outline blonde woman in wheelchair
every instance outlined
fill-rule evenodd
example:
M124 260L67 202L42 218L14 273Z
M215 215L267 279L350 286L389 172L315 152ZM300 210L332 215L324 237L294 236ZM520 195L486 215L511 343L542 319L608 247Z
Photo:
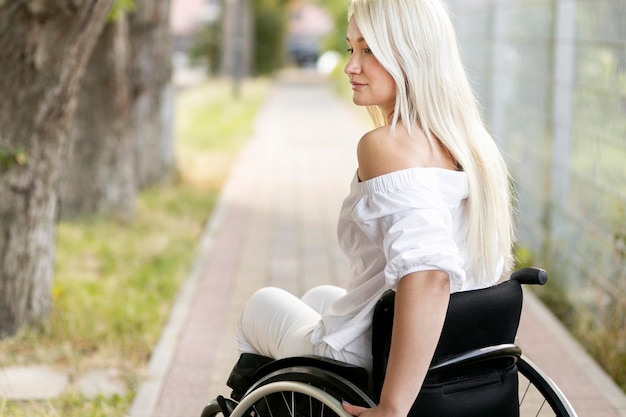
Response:
M346 39L350 57L344 70L352 86L354 104L368 107L376 127L361 138L357 147L358 166L337 222L339 243L351 268L346 289L329 286L315 287L300 298L278 288L263 288L256 292L245 306L238 328L238 345L241 353L254 353L278 359L294 356L319 355L372 370L372 316L375 305L385 291L391 289L396 291L393 331L386 375L378 404L372 408L362 408L344 402L343 407L351 415L365 417L402 417L407 415L423 383L441 334L451 293L490 287L511 271L513 239L512 196L508 172L497 146L485 127L462 65L455 34L447 11L441 0L354 0L349 8Z

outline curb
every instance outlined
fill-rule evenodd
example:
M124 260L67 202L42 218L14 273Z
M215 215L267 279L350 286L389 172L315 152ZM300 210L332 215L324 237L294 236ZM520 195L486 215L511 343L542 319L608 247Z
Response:
M143 380L140 385L129 411L128 417L152 417L153 413L157 406L163 385L164 378L166 377L176 350L179 337L189 315L192 303L202 278L203 264L213 250L215 231L219 229L224 214L224 199L225 191L229 186L228 180L220 192L216 205L209 215L209 220L204 229L190 273L181 287L170 312L169 318L154 349Z

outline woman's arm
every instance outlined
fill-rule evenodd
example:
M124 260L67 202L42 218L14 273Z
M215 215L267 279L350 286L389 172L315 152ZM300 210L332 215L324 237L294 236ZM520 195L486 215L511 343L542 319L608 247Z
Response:
M346 411L352 415L366 417L406 417L421 387L435 351L443 326L450 296L448 274L442 271L433 270L413 273L402 278L397 286L391 347L386 374L379 405L375 408L369 409L343 404Z
M389 359L379 405L371 410L344 404L346 411L354 416L373 417L406 417L421 387L431 361L442 330L450 295L450 279L448 273L438 270L432 270L408 274L401 279L396 290L394 321ZM409 137L405 129L399 124L394 134L389 126L384 126L368 133L361 138L357 150L359 166L359 179L363 181L395 171L414 166L436 166L444 168L454 165L449 157L442 160L438 158L421 131L417 131L413 137Z

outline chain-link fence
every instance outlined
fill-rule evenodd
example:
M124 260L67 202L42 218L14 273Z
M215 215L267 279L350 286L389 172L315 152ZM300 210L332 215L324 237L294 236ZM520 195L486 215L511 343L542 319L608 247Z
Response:
M515 179L519 201L519 243L532 252L536 264L545 266L579 314L584 311L596 327L608 324L616 331L621 330L621 352L626 351L624 337L626 306L626 0L448 0L456 24L464 60L476 91L484 108L485 118L494 136L499 140Z

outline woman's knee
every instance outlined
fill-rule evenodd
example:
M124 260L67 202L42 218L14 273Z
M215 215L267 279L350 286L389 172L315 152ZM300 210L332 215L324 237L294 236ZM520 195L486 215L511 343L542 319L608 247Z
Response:
M264 287L255 291L250 297L244 306L241 316L240 322L250 319L258 319L260 315L264 315L270 310L274 309L278 301L283 298L293 296L286 291L275 287Z
M275 304L275 299L281 297L283 290L272 287L265 287L257 290L248 299L241 312L238 323L237 336L238 347L241 352L260 353L264 353L259 345L259 338L262 337L262 329L266 326L265 322L269 321L267 315L273 304Z
M254 303L261 303L270 302L277 298L285 295L285 293L290 295L291 294L281 288L273 287L262 287L254 292L250 298L247 304Z
M241 351L257 351L267 356L280 357L284 354L283 350L289 350L296 340L302 343L306 334L310 333L319 320L319 315L297 297L282 289L271 287L267 287L256 291L247 302L240 317L238 333L238 343Z
M337 286L327 285L321 285L312 288L304 294L301 298L302 301L321 314L336 300L342 297L346 294L346 290Z

